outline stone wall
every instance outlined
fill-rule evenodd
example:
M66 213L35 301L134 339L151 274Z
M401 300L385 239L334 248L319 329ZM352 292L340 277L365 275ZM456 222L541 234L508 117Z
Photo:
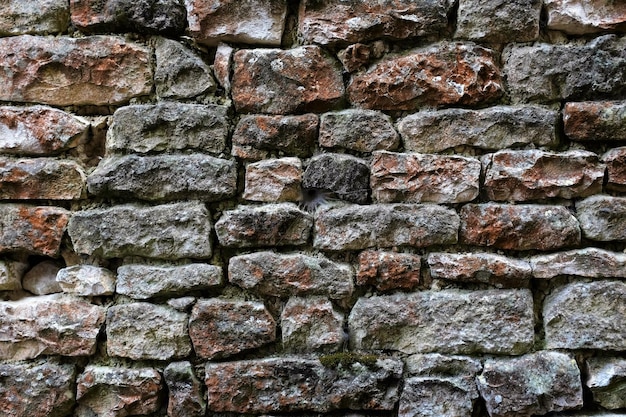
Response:
M0 415L13 417L236 416L437 416L626 415L626 2L615 0L359 0L4 0L0 6Z

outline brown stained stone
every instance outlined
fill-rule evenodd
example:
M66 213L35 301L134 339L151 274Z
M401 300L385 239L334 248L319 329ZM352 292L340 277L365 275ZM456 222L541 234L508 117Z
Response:
M550 30L557 30L576 35L601 32L606 31L615 31L626 32L626 3L618 1L594 0L544 0L544 4L547 12L547 28Z
M359 254L358 261L359 266L356 277L356 281L358 285L372 285L379 291L408 290L414 290L420 282L420 276L421 258L417 255L402 253L374 251L364 251Z
M14 204L5 204L0 206L0 253L18 251L24 251L29 253L47 256L56 256L59 251L61 242L70 214L67 210L58 207L18 205Z
M86 180L86 176L81 166L74 161L49 158L23 159L0 157L0 199L11 200L45 199L52 200L75 200L83 197Z
M620 148L615 148L608 151L601 157L602 161L606 164L607 170L608 181L606 185L607 189L622 192L626 192L626 147L618 147Z
M381 38L397 40L423 36L445 32L448 22L447 15L453 4L446 0L419 2L408 0L384 1L368 0L350 1L340 0L305 0L300 3L299 20L299 35L308 43L315 43L323 45L344 44L359 42L364 42Z
M337 53L338 58L347 72L352 73L364 68L370 61L372 57L372 50L369 45L358 43L349 46Z
M626 254L617 252L613 252L596 248L590 247L588 248L531 257L530 261L532 268L532 273L534 278L545 279L553 278L562 275L566 275L589 278L626 278Z
M557 197L567 199L578 197L584 197L602 192L605 168L595 153L579 150L569 151L561 153L554 153L537 150L522 150L518 151L504 150L487 156L483 158L485 169L483 188L488 198L493 201L518 201L537 200Z
M430 268L430 274L432 278L439 278L454 281L464 282L483 283L493 285L499 288L523 288L528 286L529 281L532 276L530 264L526 261L489 253L430 253L427 261Z
M330 148L343 148L363 152L371 152L377 150L389 150L396 149L399 145L399 136L393 126L391 118L383 113L371 110L347 109L342 111L325 113L320 118L319 146Z
M216 359L225 358L239 353L243 351L260 347L274 341L276 337L276 322L262 302L242 301L231 301L216 299L199 300L193 308L189 322L189 332L195 352L199 357L207 359Z
M626 101L589 101L587 102L574 102L566 103L563 111L564 133L571 139L577 141L626 141Z
M149 94L152 88L152 72L150 64L150 53L147 47L113 36L96 36L81 38L58 37L58 38L25 35L0 39L0 59L5 69L0 74L0 84L4 86L0 91L0 100L22 102L35 102L59 106L78 105L115 105L125 103L132 98Z
M81 299L68 296L56 295L27 297L17 301L0 302L0 331L3 335L0 345L0 360L19 360L35 358L41 355L83 356L93 355L96 348L96 339L105 320L105 311L103 307L95 306Z
M221 42L228 42L279 46L281 42L287 9L287 0L260 0L250 1L228 0L185 0L189 25L189 31L197 42L207 45L214 46Z
M540 250L545 251L579 245L581 240L581 233L579 224L575 217L564 206L540 205L515 205L489 203L485 204L468 204L462 207L460 214L461 219L460 236L460 241L465 244L491 247L508 250Z
M319 120L318 116L313 114L307 114L296 116L275 116L255 115L243 116L237 125L232 137L233 147L233 155L239 158L257 160L266 158L270 152L283 152L288 155L292 155L300 157L308 157L312 155L317 139Z
M22 279L22 288L32 294L39 295L58 293L62 292L62 289L56 279L58 273L61 268L57 262L46 260L38 263L25 273Z
M245 186L243 198L247 200L266 202L280 202L289 201L294 202L300 200L302 178L303 172L301 159L289 157L287 158L265 160L250 164L246 167L245 180Z
M448 156L408 153L394 153L382 151L374 153L371 165L371 180L372 196L375 201L382 203L402 202L409 203L429 202L440 203L457 203L470 201L478 197L481 168L481 163L477 159L459 156Z
M288 50L274 49L255 49L241 50L235 53L232 86L232 97L236 110L245 113L260 113L281 114L311 112L322 112L334 109L341 101L344 95L344 85L338 63L328 56L318 46L303 46Z
M595 195L576 202L576 216L579 222L584 236L589 239L597 241L626 241L626 197L614 197L606 195Z
M355 106L369 109L390 110L414 110L422 106L433 106L438 107L456 105L474 106L491 102L499 98L504 91L496 52L470 43L460 43L442 42L437 44L413 50L405 55L386 59L372 66L364 73L353 76L347 90L350 102Z

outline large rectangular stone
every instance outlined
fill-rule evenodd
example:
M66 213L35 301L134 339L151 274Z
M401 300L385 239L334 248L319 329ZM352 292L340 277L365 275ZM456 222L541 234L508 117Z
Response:
M545 10L547 17L547 29L563 31L568 34L578 35L608 31L614 31L623 32L626 28L626 3L618 1L594 0L544 0Z
M47 256L54 256L58 254L70 213L63 208L46 206L35 206L11 204L2 204L0 208L0 253L20 251Z
M576 202L576 217L580 223L580 227L584 236L589 239L597 241L626 241L626 197L615 197L607 195L595 195Z
M626 278L626 254L622 252L613 252L591 247L586 248L531 257L530 261L533 277L540 279L548 279L560 276L572 276L590 278Z
M626 141L626 100L624 101L598 101L572 102L566 103L563 112L564 133L571 139L577 141Z

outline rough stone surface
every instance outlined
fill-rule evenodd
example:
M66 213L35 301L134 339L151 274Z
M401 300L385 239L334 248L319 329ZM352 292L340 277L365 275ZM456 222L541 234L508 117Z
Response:
M468 39L480 42L505 43L512 42L530 42L535 40L539 37L540 19L542 0L517 0L502 2L486 2L478 0L460 0L457 21L456 38Z
M75 378L75 369L73 365L66 364L62 365L52 361L45 362L4 364L0 364L0 412L6 417L63 417L70 414L74 403L74 393L73 386Z
M356 281L358 285L373 285L378 291L409 290L415 289L420 282L420 276L421 258L417 255L403 253L376 251L368 251L360 252L358 259L358 270L356 276Z
M555 290L545 298L543 311L546 345L548 349L591 349L626 350L626 322L622 319L626 313L626 283L620 281L602 280L586 283L582 282L569 284Z
M71 17L72 23L80 30L88 33L121 32L136 32L150 34L159 33L173 35L183 33L187 24L186 17L186 9L179 0L158 0L154 1L142 0L138 1L130 0L70 0Z
M319 123L318 116L310 114L295 116L278 116L248 115L241 118L233 134L233 155L242 158L256 160L266 158L270 152L279 152L300 157L307 157L312 155L317 138L317 132Z
M84 194L86 176L81 166L74 161L49 158L15 159L0 156L0 199L11 200L45 199L50 200L71 200L80 199Z
M229 357L243 351L260 347L274 341L276 337L276 322L262 302L248 301L235 301L215 299L199 300L193 308L189 322L189 332L195 352L199 357L209 359L217 359Z
M622 192L626 192L626 147L620 147L618 148L614 148L606 152L601 158L606 165L607 169L607 180L606 189Z
M47 260L38 263L25 273L21 283L24 290L36 295L41 295L52 294L62 292L62 288L56 280L56 277L61 267L55 262Z
M534 249L545 251L578 245L581 240L581 233L578 221L565 207L548 205L515 205L489 203L485 204L469 204L462 207L460 214L461 220L460 235L460 241L466 244L491 247L510 250L530 250Z
M0 84L4 86L0 93L0 100L20 102L35 102L60 106L75 105L115 105L124 103L135 97L149 94L152 87L152 72L150 66L150 53L146 47L115 36L97 36L81 38L57 37L58 38L24 35L0 39L0 60L6 69L0 73Z
M150 368L128 368L92 365L88 365L77 381L77 394L78 406L75 412L77 417L101 416L106 417L122 417L140 415L148 415L157 411L159 407L159 398L162 388L162 377L156 369Z
M235 53L232 86L232 98L237 111L245 113L263 113L280 114L310 112L322 112L331 110L339 104L344 94L344 86L338 63L328 56L318 46L302 46L290 50L272 49L257 49L241 50Z
M590 388L593 394L594 401L606 409L613 409L626 408L626 359L615 357L593 357L586 361L588 375L584 385Z
M163 374L169 394L167 413L169 417L204 417L206 409L206 403L202 394L202 382L195 376L193 367L190 362L185 361L170 363L164 370Z
M532 347L534 340L533 304L532 295L529 290L493 290L471 291L446 290L442 291L428 291L406 294L399 293L390 295L359 299L352 310L348 321L351 347L355 349L376 350L394 350L406 353L419 353L434 352L458 354L486 353L519 355L526 352Z
M475 375L479 373L482 369L482 363L477 359L466 356L456 356L444 355L436 353L429 353L425 354L417 354L411 355L405 358L405 370L408 375L426 376L453 377L463 379L467 384L475 386Z
M229 45L224 43L219 43L216 49L213 67L214 74L217 81L227 94L230 94L231 88L231 76L230 71L234 52L234 48Z
M531 257L530 261L534 278L547 279L563 275L568 275L589 278L626 278L626 254L617 252L613 252L601 249L589 247L587 248Z
M280 202L289 201L294 202L300 200L302 178L303 174L302 163L300 159L292 157L285 158L265 160L250 164L246 166L245 181L245 186L243 198L251 201L272 202Z
M504 67L503 71L507 79L510 94L513 102L532 101L582 100L603 97L617 97L626 93L626 37L619 38L614 35L606 35L592 40L585 44L570 44L556 45L541 43L529 46L514 45L503 52Z
M20 107L4 106L0 107L0 153L22 155L46 155L58 153L75 146L80 142L86 139L89 127L88 123L64 111L44 106L37 105L30 107Z
M79 296L99 296L112 295L116 290L116 275L108 269L86 264L81 265L75 265L59 270L56 276L56 280L61 288L63 292L73 294Z
M441 253L429 253L427 260L432 278L443 279L462 282L486 283L500 288L504 287L521 288L527 287L532 274L530 262L495 254L487 253Z
M618 2L599 0L544 0L547 14L547 28L551 30L557 30L576 35L600 32L607 30L614 31L626 31L626 4Z
M556 129L558 112L544 107L536 106L496 106L478 110L459 109L429 110L413 114L400 119L397 126L402 137L405 148L410 151L429 153L439 152L462 145L466 145L488 150L494 150L531 144L542 146L549 146L556 143Z
M457 242L460 220L455 211L437 205L427 204L395 204L385 205L379 204L367 206L349 206L326 210L318 212L315 225L314 247L327 250L358 250L373 247L383 247L404 246L423 247L440 244L453 244Z
M626 197L614 197L603 195L596 195L587 198L576 203L576 217L577 217L584 236L589 239L600 241L626 241Z
M0 16L0 36L6 36L26 34L54 34L64 32L68 28L70 15L69 6L67 0L41 0L34 2L19 0L6 0L2 5L2 13Z
M499 358L486 360L482 374L477 377L478 388L485 401L487 410L492 417L503 417L541 415L551 412L582 408L583 402L580 375L575 359L563 353L546 351L542 351L515 358Z
M372 66L364 73L353 76L347 90L350 102L355 106L368 109L391 110L414 110L421 106L442 106L459 105L472 106L492 102L502 95L503 87L495 51L469 43L455 43L443 42L414 50L401 56L388 58Z
M454 378L430 377L414 377L406 379L400 399L398 417L444 417L467 416L471 415L475 401L479 397L476 387L469 386Z
M29 265L23 262L4 260L0 260L0 291L12 291L21 289L21 282L24 272Z
M194 52L180 43L166 38L160 38L157 42L155 48L156 66L154 78L157 96L160 99L180 99L191 98L204 93L213 93L216 89L216 84L213 78L210 67Z
M280 45L287 11L287 2L283 0L265 0L247 1L227 0L223 1L211 0L185 0L188 16L190 33L199 42L207 45L214 46L221 42L229 42L249 44Z
M146 303L132 303L112 306L108 309L106 321L107 351L108 355L129 358L136 360L148 359L157 360L168 360L188 356L191 352L191 344L188 332L188 315L168 307Z
M0 360L20 360L33 358L43 355L84 356L95 353L96 339L105 319L104 308L93 305L83 300L74 297L54 295L27 297L17 301L8 301L0 302L0 332L3 336L0 342Z
M589 101L587 102L574 102L566 103L563 112L564 132L570 139L578 141L626 141L626 101Z
M303 176L302 186L306 189L317 189L332 192L333 195L343 200L354 203L363 204L367 202L369 195L369 183L370 171L369 167L364 160L349 155L332 153L334 154L323 154L313 157L309 162Z
M315 297L305 298L295 297L289 299L281 314L282 345L290 352L336 352L347 342L343 329L344 316L333 308L332 304L328 299L321 297Z
M228 275L230 282L243 288L264 295L287 297L295 295L303 296L308 295L324 295L331 298L340 298L349 297L354 289L353 279L355 271L347 264L335 263L320 255L316 257L302 254L278 254L274 252L257 252L250 254L235 256L230 259Z
M307 42L324 45L341 44L348 44L358 42L364 42L381 38L398 40L435 34L445 31L448 23L447 16L453 4L447 0L439 0L424 2L416 2L408 0L402 0L390 2L383 2L368 0L364 1L316 0L306 0L300 3L299 20L299 35Z
M68 232L71 238L76 252L84 254L102 256L106 258L136 255L153 258L174 259L190 257L195 258L209 258L211 254L210 236L211 223L209 214L204 204L189 202L148 207L129 204L109 208L95 209L74 212L68 226Z
M172 297L185 295L186 293L206 290L222 285L222 268L214 265L195 263L184 265L152 265L130 264L120 266L117 271L117 293L126 295L135 299L147 299L157 297Z
M281 203L275 205L253 206L241 206L234 210L226 211L216 223L215 228L220 245L228 247L252 247L298 245L304 245L309 239L313 222L309 214L297 208L296 204L288 203Z
M89 176L87 180L88 191L94 195L133 198L152 201L162 200L189 199L195 199L209 201L218 201L231 197L236 193L237 173L237 165L236 161L217 158L203 154L192 154L188 155L167 155L145 156L132 155L114 156L103 159L96 169Z
M399 146L399 136L393 126L391 118L383 113L371 110L348 109L340 111L321 114L320 122L319 141L320 146L328 148L340 148L363 152L371 152L377 150L393 150Z
M58 207L3 204L0 208L0 253L20 251L47 256L56 256L59 251L61 242L69 217L69 211Z
M483 157L484 171L483 190L491 201L524 201L560 197L558 198L571 199L577 197L584 197L602 192L605 168L595 153L579 150L555 153L538 150L522 150L518 151L505 150Z
M380 151L374 154L371 164L371 183L373 200L380 203L402 202L409 203L431 202L445 204L467 202L475 199L479 193L479 184L481 172L481 162L477 159L459 156L448 156L412 153L395 153Z
M386 359L382 358L364 363L355 360L353 364L326 367L318 360L307 359L295 357L285 357L224 363L207 363L205 382L208 389L208 410L218 412L259 413L278 412L326 412L338 409L392 410L399 397L398 383L402 373L402 362L396 359Z

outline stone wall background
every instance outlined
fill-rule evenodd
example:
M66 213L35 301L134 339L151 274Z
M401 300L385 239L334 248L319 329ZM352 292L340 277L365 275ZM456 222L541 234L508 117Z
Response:
M605 0L415 1L278 0L234 1L195 0L6 0L0 6L0 414L6 416L241 416L245 415L436 416L626 415L626 46L626 2Z

